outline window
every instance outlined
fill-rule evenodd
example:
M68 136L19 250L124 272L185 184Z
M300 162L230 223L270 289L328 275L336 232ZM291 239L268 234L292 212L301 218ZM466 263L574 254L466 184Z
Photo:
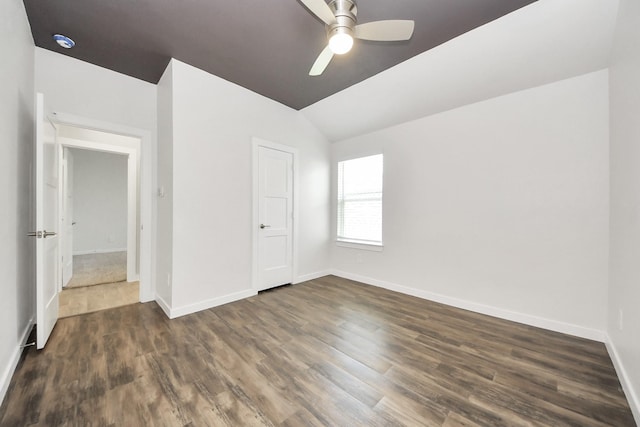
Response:
M382 246L382 209L383 175L383 154L377 155L344 161L338 163L338 196L337 241L344 242Z

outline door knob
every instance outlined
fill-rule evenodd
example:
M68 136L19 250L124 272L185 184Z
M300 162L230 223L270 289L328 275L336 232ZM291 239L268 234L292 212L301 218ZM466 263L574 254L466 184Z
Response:
M50 236L55 236L56 234L56 232L47 232L45 229L43 233L43 238L46 238Z
M260 228L262 229L271 227L270 225L260 224Z

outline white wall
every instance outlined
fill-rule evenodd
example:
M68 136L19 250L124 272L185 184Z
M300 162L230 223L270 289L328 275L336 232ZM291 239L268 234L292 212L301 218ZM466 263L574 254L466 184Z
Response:
M0 145L3 150L0 160L0 263L0 372L0 403L4 397L20 354L20 348L31 325L34 315L34 265L35 241L25 236L34 224L32 170L34 139L34 71L34 45L22 0L1 0L0 26L4 29L5 39L2 48L0 66Z
M52 110L153 131L155 136L156 124L156 85L134 78L41 48L36 48L35 80L36 90L45 94L45 101Z
M623 380L627 397L634 410L636 422L640 425L640 51L637 44L640 39L640 3L632 0L621 1L610 71L611 156L611 217L610 236L611 240L608 332L620 376ZM622 330L618 322L621 310L623 314Z
M602 339L606 318L608 235L608 75L606 70L496 98L337 143L333 147L333 161L378 149L384 152L383 253L332 246L332 266L344 275L394 288L417 295L557 330Z
M171 276L173 261L173 60L163 74L158 84L157 98L158 138L157 163L157 178L158 186L162 188L164 194L157 199L156 272L156 293L158 301L167 312L172 305Z
M123 251L127 250L127 231L128 161L127 156L88 150L76 149L70 149L74 156L73 191L73 221L75 221L73 239L73 254L79 254Z
M173 250L172 307L179 314L210 306L230 296L248 295L252 290L252 204L251 138L255 137L298 148L300 156L300 196L298 277L305 277L326 271L328 266L329 204L329 145L325 138L298 112L205 72L175 60L172 64L173 82L173 156ZM167 183L160 179L158 183L168 189Z

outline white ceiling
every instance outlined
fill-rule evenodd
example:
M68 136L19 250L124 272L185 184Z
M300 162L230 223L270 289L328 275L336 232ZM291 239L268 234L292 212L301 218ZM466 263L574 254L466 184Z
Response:
M608 66L618 8L618 0L541 0L467 33L301 110L332 142L338 141L494 97L602 69Z

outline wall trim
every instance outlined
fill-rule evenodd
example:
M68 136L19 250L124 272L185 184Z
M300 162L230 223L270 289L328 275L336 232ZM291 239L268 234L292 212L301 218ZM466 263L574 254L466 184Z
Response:
M163 311L167 317L171 319L171 311L170 306L161 296L157 294L155 300L156 302Z
M8 391L11 380L20 360L24 349L23 347L26 343L34 324L34 319L31 318L22 334L18 345L14 350L6 367L0 377L0 403L1 405Z
M637 425L640 425L640 397L635 391L631 381L618 352L615 345L608 334L605 334L605 344L615 369L628 402Z
M109 143L98 142L59 136L55 136L61 147L126 155L127 161L127 221L126 232L127 248L126 252L127 260L126 273L128 282L139 280L137 268L138 258L137 252L141 242L138 237L138 217L142 217L139 211L140 192L138 187L140 171L139 171L142 138L138 137L136 143L128 142L122 145ZM62 200L62 178L63 152L59 149L59 188L58 200ZM59 223L60 230L63 225L61 221L63 217L62 204L60 202ZM60 236L63 240L66 233ZM110 133L114 136L119 134Z
M337 270L332 270L333 275L371 285L432 301L490 316L566 334L601 342L605 342L606 335L604 331L584 327L554 320L512 311L500 308L460 299L440 294L405 286L368 277Z
M294 279L293 284L296 284L316 279L332 274L331 270L325 270L317 272L302 275L298 276Z
M155 269L155 249L154 245L156 221L154 216L155 210L155 202L152 198L155 182L153 160L156 150L156 139L153 135L151 130L142 129L96 119L60 112L53 112L51 118L55 123L134 137L141 139L139 156L140 168L139 172L140 222L138 230L140 234L139 261L140 301L149 301L153 299L155 292L155 281L152 273Z
M98 254L122 252L126 252L128 248L116 248L114 249L99 249L83 251L74 251L73 254L74 256L79 255Z
M237 292L219 297L210 299L203 301L174 308L169 306L160 296L156 296L156 300L167 316L172 319L222 305L257 295L257 292L253 289L248 289L243 291Z

